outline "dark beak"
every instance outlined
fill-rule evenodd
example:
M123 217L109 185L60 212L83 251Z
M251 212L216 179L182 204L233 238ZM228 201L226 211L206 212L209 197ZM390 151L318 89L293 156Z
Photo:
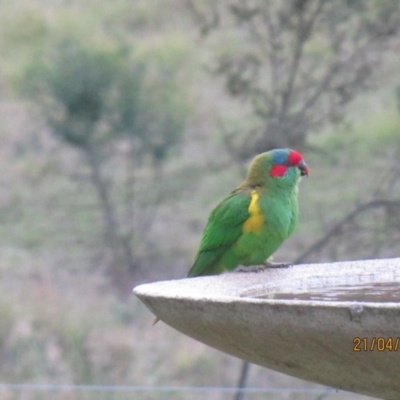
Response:
M301 161L298 165L299 171L300 169L301 176L307 175L307 177L309 173L309 169L308 167L304 161Z

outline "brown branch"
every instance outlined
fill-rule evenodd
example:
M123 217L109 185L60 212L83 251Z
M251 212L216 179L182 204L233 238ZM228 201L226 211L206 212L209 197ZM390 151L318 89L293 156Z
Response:
M266 40L271 43L269 52L267 52L270 66L271 73L270 78L270 84L272 89L271 98L275 98L278 94L280 85L281 77L280 70L281 64L278 58L278 49L281 47L278 42L278 37L279 31L274 25L270 11L270 7L262 7L261 10L261 14L264 22L266 26L268 35ZM254 25L250 27L253 29L253 36L260 36L259 41L263 42L262 35L258 31L254 21Z
M311 35L316 22L317 18L322 12L324 3L323 1L319 1L315 10L308 19L304 18L304 13L299 11L295 48L288 76L288 79L286 87L282 93L282 102L280 119L284 119L290 107L290 102L302 59L304 47ZM304 8L300 9L304 11Z
M294 264L298 264L303 262L312 254L319 251L328 244L330 240L334 237L338 236L343 230L343 229L348 223L352 223L359 215L372 209L383 207L388 209L389 208L396 207L400 209L400 200L373 200L368 202L367 202L360 205L354 210L350 212L335 225L323 236L306 249L301 255L294 260Z
M376 45L379 40L385 37L384 35L379 33L369 39L354 50L347 59L341 62L336 61L332 63L327 72L324 78L319 86L316 90L305 102L300 112L301 114L306 113L308 109L312 108L323 93L330 90L329 86L334 78L337 77L339 72L347 69L351 70L351 66L361 57L363 53L365 54L371 46ZM347 85L351 84L348 81L346 84Z

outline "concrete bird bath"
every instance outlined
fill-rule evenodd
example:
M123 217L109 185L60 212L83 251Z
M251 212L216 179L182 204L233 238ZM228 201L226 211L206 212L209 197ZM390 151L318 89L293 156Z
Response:
M133 291L149 309L164 322L183 333L214 348L259 365L300 378L341 389L380 398L398 400L400 396L400 258L396 259L361 261L324 264L300 265L283 269L269 269L259 273L236 272L216 276L167 281L141 285Z

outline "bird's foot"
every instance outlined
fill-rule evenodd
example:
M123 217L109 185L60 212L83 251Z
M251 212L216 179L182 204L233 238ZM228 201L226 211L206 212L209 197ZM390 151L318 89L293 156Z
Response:
M265 269L268 268L286 268L291 267L294 265L291 263L276 263L267 260L264 264L263 263Z
M286 268L291 267L294 265L290 263L275 263L271 261L266 261L262 264L252 265L240 265L233 271L236 272L260 272L270 268Z
M262 264L260 265L250 265L248 266L244 265L240 265L233 271L236 272L259 272L263 271L266 267L266 265Z

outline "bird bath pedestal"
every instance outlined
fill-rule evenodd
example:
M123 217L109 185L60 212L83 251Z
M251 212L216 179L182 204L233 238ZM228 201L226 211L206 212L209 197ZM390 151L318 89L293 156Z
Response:
M334 387L380 398L396 400L400 398L400 301L400 259L389 259L322 264L301 265L282 269L270 269L257 273L235 272L216 276L167 281L141 285L133 291L149 309L161 320L181 332L199 341L229 354L262 366L303 379ZM387 284L392 289L384 292Z

